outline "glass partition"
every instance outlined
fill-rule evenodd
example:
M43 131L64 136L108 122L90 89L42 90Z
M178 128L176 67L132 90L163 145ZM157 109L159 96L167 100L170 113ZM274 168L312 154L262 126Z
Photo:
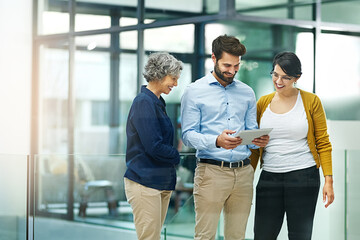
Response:
M110 44L110 35L106 34L86 37L79 37L75 39L77 46L77 50L75 54L75 73L74 77L75 87L76 110L75 119L75 151L83 153L94 154L103 153L107 154L109 150L109 144L110 92L110 54L108 51Z
M183 18L197 16L212 14L219 12L219 0L193 0L173 1L169 5L169 1L163 0L151 1L153 0L145 0L145 18L147 19L162 20Z
M1 193L0 202L0 239L14 239L23 240L27 239L27 231L29 230L27 226L29 219L27 214L28 208L27 196L28 180L28 155L16 155L0 154L0 189Z
M347 180L346 187L346 202L345 206L346 214L347 218L345 219L346 223L343 225L347 227L346 231L347 239L358 239L360 236L360 228L359 230L360 222L360 208L358 203L360 202L360 193L359 189L360 183L360 178L359 174L360 168L360 150L346 150L346 177L347 175L346 182Z
M242 13L240 14L262 17L278 18L287 19L312 20L313 18L312 12L314 0L288 1L290 0L272 0L264 1L258 0L252 1L240 0L236 0L236 8L237 12Z
M39 69L38 102L37 102L39 110L37 114L36 119L38 126L38 131L37 135L38 139L38 151L44 153L54 152L61 153L67 153L68 149L67 150L68 135L67 131L68 127L67 117L68 109L69 65L69 59L68 42L57 41L41 45L40 48L40 57L39 61L41 66Z
M38 3L38 10L37 8L38 14L37 18L38 26L38 34L41 35L51 34L64 33L69 32L69 28L70 24L69 19L70 19L69 10L69 1L67 0L59 1L61 0L39 0Z
M358 13L360 10L360 2L356 0L344 0L340 1L322 1L321 13L322 21L327 22L344 23L360 25L360 17ZM344 14L339 14L339 13L343 13Z
M320 35L317 54L316 93L322 101L327 114L327 118L331 120L359 120L360 118L360 62L360 54L352 54L360 52L360 37L326 33ZM333 48L337 49L337 46L341 46L341 49L330 51L328 50Z
M36 181L35 192L36 207L35 228L35 239L51 239L52 231L58 232L62 232L64 227L58 219L74 220L76 222L90 223L100 225L134 230L134 226L132 222L132 212L130 207L126 200L123 182L123 176L126 170L125 155L76 155L44 154L35 156ZM80 239L72 237L71 239Z

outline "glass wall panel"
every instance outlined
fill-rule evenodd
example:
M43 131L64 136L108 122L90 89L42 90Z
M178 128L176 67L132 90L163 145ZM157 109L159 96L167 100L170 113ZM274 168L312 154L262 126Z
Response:
M96 154L101 153L108 153L109 145L109 119L110 79L110 53L89 48L89 45L99 41L104 45L109 46L109 35L103 35L101 36L81 38L83 37L76 38L76 42L82 45L77 45L77 50L75 56L75 73L74 77L75 85L76 106L75 125L75 152ZM87 48L83 49L83 43Z
M145 18L148 19L161 20L181 18L211 14L217 13L219 10L219 0L191 0L175 1L171 1L171 5L168 0L159 0L155 1L151 0L145 0Z
M97 29L109 28L111 25L111 17L120 18L122 19L117 23L115 22L112 24L122 26L133 25L137 24L136 14L137 8L137 0L77 0L76 3L75 28L76 31L92 30Z
M121 49L132 50L136 50L138 47L137 31L127 31L125 32L121 32L120 35L120 47Z
M174 26L168 27L149 29L144 30L144 44L145 50L150 51L166 51L171 52L192 53L194 50L194 24L188 24L186 25Z
M66 238L70 240L83 239L90 239L92 240L104 238L109 239L114 239L119 236L124 236L124 239L136 239L135 229L133 222L132 210L125 197L123 178L126 168L125 155L68 155L50 154L48 155L36 155L35 160L37 172L36 199L38 212L35 217L34 231L35 239L40 240L54 239L59 240ZM83 222L101 225L111 226L132 231L123 235L115 229L107 230L96 228L92 225L77 224L76 222ZM67 222L54 219L55 216L69 217L68 207L68 203L73 204L73 214L75 222ZM70 201L69 194L69 186L73 186L73 201ZM68 165L72 161L74 168L74 172L69 174ZM70 175L74 179L70 182Z
M120 70L119 68L120 75L120 87L119 91L120 91L119 95L120 101L120 119L118 131L119 137L119 153L126 153L126 124L129 111L133 100L137 94L137 73L138 69L137 60L137 55L128 53L120 53Z
M110 16L106 16L91 14L85 14L77 13L75 16L75 31L81 31L97 29L109 28L111 25L111 20Z
M324 34L326 33L320 35L317 56L316 88L316 92L323 102L327 114L327 118L333 120L360 120L360 56L354 53L360 53L360 37L331 34Z
M137 25L138 21L138 19L134 17L121 17L119 20L119 24L120 26L124 26Z
M109 48L110 46L110 34L106 34L102 35L94 35L79 37L75 38L75 43L77 47L77 49L82 49L90 51L94 50L95 51L100 50L98 49Z
M347 150L347 173L348 177L347 188L347 214L348 218L347 233L348 239L358 239L360 236L360 228L359 230L360 222L360 208L358 204L360 200L360 190L359 192L360 178L359 174L360 168L360 150Z
M0 154L0 190L1 194L0 201L0 239L8 239L25 240L26 239L27 225L26 227L27 219L27 184L28 168L27 170L28 159L28 155L16 155Z
M39 112L37 117L39 129L38 132L38 151L41 153L67 153L68 133L67 135L68 125L68 71L69 53L66 42L60 42L45 44L40 46L39 63L39 87L38 104Z
M68 0L39 0L38 3L38 16L37 20L38 24L38 34L52 34L69 32L69 17Z
M240 0L236 0L236 9L239 13L247 15L262 17L281 18L297 19L306 20L312 20L312 6L313 0L296 1L280 0L274 0L264 1L258 0L252 1Z
M329 22L343 23L356 24L360 24L360 15L358 14L360 11L360 1L355 0L345 0L341 1L334 1L328 2L324 1L322 2L321 13L322 21Z
M36 211L35 216L37 220L41 215L66 216L67 212L67 208L69 178L68 169L69 155L63 154L44 154L40 155L34 155L34 161L36 174L35 187L35 195ZM37 229L37 222L35 219L35 229Z

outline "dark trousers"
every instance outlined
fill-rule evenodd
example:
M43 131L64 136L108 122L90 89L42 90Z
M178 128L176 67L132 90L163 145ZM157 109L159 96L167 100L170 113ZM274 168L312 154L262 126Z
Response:
M284 214L286 212L288 232L288 236L290 240L306 240L311 239L315 209L317 201L320 184L319 171L316 166L286 173L273 173L262 170L256 190L255 222L254 227L255 240L275 240L280 232L283 222Z

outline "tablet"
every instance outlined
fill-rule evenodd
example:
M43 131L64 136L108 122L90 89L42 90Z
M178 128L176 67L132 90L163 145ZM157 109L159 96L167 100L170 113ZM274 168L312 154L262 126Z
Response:
M268 135L272 130L274 128L262 128L262 129L244 130L238 132L234 134L234 137L238 137L242 138L242 142L241 145L246 145L253 144L252 141L256 138L260 137L264 135Z

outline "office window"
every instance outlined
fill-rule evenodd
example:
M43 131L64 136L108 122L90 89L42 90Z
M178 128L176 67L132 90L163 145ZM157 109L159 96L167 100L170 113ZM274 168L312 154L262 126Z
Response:
M75 148L75 152L88 153L108 153L108 139L109 131L108 126L109 122L108 120L109 116L106 113L106 109L101 110L101 106L96 106L93 110L94 102L103 102L108 103L110 98L110 53L108 52L92 50L84 49L79 46L75 54L74 92L76 101L75 110L75 130L74 134ZM97 111L98 115L95 119L92 111Z
M312 6L313 0L294 1L282 0L271 0L265 1L257 0L253 1L241 0L236 0L236 10L241 14L261 17L280 18L287 19L287 18L291 19L312 20Z
M38 0L38 14L37 18L38 26L38 34L46 35L47 34L51 34L64 33L69 32L69 18L68 1L60 1L42 0Z
M155 21L161 20L174 19L188 17L198 16L212 14L219 12L219 0L192 0L172 1L170 2L166 0L159 0L155 1L151 0L145 0L145 18L152 19L157 20Z
M316 92L323 102L328 118L332 120L359 120L360 118L360 62L360 56L354 53L360 53L360 37L332 34L321 34L319 41L316 78Z
M355 24L359 25L360 23L360 14L359 16L360 8L360 1L348 0L344 0L342 1L337 1L327 2L323 1L322 5L321 12L322 21L327 22L344 23Z
M38 101L39 112L37 117L38 123L38 151L41 153L67 153L67 148L68 134L67 130L68 126L68 62L69 56L67 50L62 48L68 43L65 42L61 43L58 42L40 46L40 64L41 68L39 68L39 92Z
M91 101L91 125L94 126L107 126L109 123L109 105L108 101Z
M175 26L167 27L150 29L144 30L144 46L146 50L151 51L166 51L173 52L192 53L194 50L194 24L188 24L186 25Z

